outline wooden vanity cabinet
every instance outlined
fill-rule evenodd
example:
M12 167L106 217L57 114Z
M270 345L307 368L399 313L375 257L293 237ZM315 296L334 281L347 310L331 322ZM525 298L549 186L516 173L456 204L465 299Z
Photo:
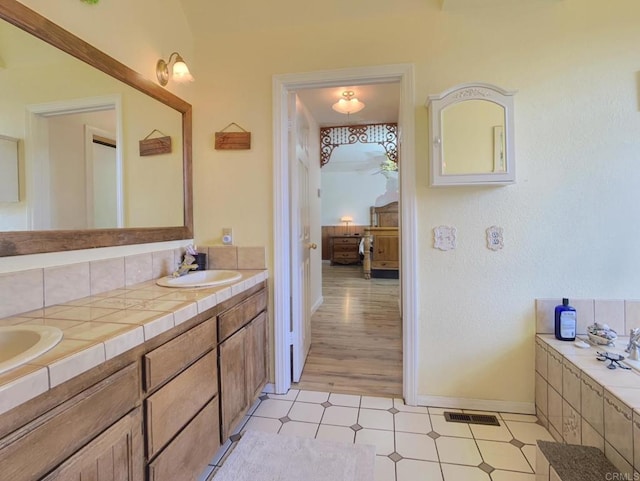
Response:
M221 430L221 443L227 439L261 391L267 380L267 340L267 291L263 289L236 306L218 316L218 330L221 334L219 348L219 358Z
M146 389L149 393L145 401L146 455L148 462L148 480L153 481L173 481L177 479L195 479L191 474L200 473L213 457L220 446L219 431L219 417L216 319L212 317L145 355L143 364Z
M137 481L142 479L141 423L138 415L127 415L140 404L140 384L138 364L133 363L64 402L50 411L40 416L0 441L0 479L15 481L32 481L50 475L45 479L58 480L77 479L81 472L98 468L95 458L105 459L110 449L119 452L116 462L118 470L126 470L129 474L126 480ZM128 419L121 424L118 432L107 435L105 431L124 419ZM104 431L104 436L95 437ZM86 478L91 479L108 479L104 478Z

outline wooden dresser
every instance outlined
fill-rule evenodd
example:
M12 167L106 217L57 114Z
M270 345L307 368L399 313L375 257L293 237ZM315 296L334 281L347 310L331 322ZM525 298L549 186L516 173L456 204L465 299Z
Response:
M332 236L330 242L331 260L331 264L353 264L360 263L359 246L361 238L360 236L341 235L339 236Z

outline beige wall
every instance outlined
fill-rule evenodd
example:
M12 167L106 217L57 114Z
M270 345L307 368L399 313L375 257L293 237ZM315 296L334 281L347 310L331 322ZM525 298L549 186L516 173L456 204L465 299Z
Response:
M637 298L640 284L639 114L637 46L640 42L640 4L635 0L620 0L613 4L596 0L532 0L498 8L440 11L438 0L358 1L351 5L359 20L345 22L344 4L325 2L303 6L292 0L250 4L202 2L186 12L194 16L196 82L184 96L194 103L194 169L196 237L200 243L219 239L221 227L232 226L238 245L266 245L273 250L271 75L355 66L410 62L416 64L416 112L417 195L420 247L413 263L418 268L419 362L419 394L533 403L534 299L558 297ZM482 81L519 91L515 98L517 184L508 187L428 188L427 97L461 82ZM93 8L77 2L64 8L49 2L30 0L51 16L151 78L155 56L189 43L171 28L157 28L144 19L134 31L128 2L101 2ZM213 150L213 133L233 121L252 131L252 150L235 152ZM458 248L451 253L432 249L432 227L442 224L458 227ZM486 250L485 229L493 224L504 228L505 248L499 252ZM161 21L176 13L177 2L171 2ZM153 2L133 2L155 13ZM109 29L125 18L117 36ZM143 15L134 9L133 19Z

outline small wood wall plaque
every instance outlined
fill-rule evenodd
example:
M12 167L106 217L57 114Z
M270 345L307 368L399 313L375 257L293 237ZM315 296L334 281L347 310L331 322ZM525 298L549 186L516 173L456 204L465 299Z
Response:
M139 150L140 156L147 156L171 153L172 151L171 137L165 135L156 129L155 129L142 140L139 141ZM164 136L161 137L148 138L156 132Z
M236 123L232 122L219 132L215 132L215 150L247 150L251 148L251 132L247 131ZM234 125L243 131L241 132L225 132L228 128Z

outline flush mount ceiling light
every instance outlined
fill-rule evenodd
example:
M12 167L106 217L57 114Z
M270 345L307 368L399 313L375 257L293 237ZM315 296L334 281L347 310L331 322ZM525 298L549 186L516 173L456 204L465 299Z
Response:
M332 109L340 113L345 114L351 114L356 113L362 110L365 106L365 104L354 97L355 93L350 90L342 92L342 98L337 102L332 105Z
M172 77L175 82L189 82L194 80L193 76L191 75L187 66L180 54L174 51L166 62L162 59L159 59L156 66L156 72L159 83L163 86L166 86L170 77L169 72L169 66L174 56L175 58L172 69Z

